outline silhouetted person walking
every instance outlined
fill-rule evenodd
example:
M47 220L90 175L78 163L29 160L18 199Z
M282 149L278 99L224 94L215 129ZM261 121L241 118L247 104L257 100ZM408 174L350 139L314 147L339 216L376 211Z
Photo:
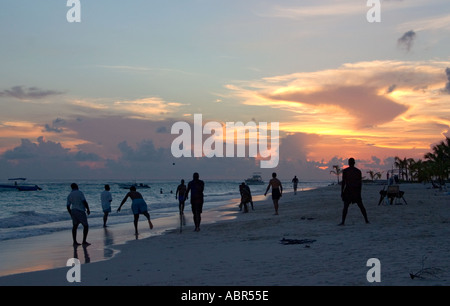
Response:
M89 205L88 204L83 193L78 189L78 185L76 183L72 183L71 186L72 191L70 193L67 198L67 209L72 219L73 226L72 231L73 245L77 246L81 244L77 242L76 236L78 227L80 223L83 225L83 238L82 243L85 247L91 244L86 241L88 234L89 228L88 224L87 217L90 213Z
M190 200L193 216L195 227L195 231L200 231L200 226L202 209L203 205L204 197L203 193L204 189L204 182L199 179L199 175L197 172L193 174L193 180L189 182L187 188L186 193L186 199L188 198L189 192L191 192L191 196Z
M281 198L283 189L282 186L281 182L278 178L277 180L277 175L274 171L274 173L272 173L272 179L270 180L265 193L264 192L264 196L266 196L268 191L269 191L270 187L272 187L272 198L274 206L275 211L275 215L278 215L279 199Z
M369 223L366 211L364 206L362 202L361 192L362 186L362 175L360 170L355 167L355 158L349 158L348 163L349 167L343 170L341 190L341 197L344 202L344 206L342 214L342 222L338 225L344 225L349 205L353 203L356 203L360 209L364 217L366 223Z

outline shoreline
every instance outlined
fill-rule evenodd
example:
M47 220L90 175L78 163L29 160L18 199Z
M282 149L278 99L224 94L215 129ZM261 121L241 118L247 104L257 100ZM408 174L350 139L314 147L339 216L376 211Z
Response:
M81 265L81 283L68 283L66 279L67 267L0 277L0 285L79 285L83 286L101 285L212 286L299 286L307 285L330 286L342 285L421 286L450 285L450 227L450 208L447 203L449 198L447 194L418 185L400 185L405 194L408 205L377 205L382 185L363 185L363 199L371 223L366 225L357 205L350 206L345 226L336 226L340 221L342 206L339 187L335 185L301 192L284 194L280 201L279 216L275 216L270 196L261 201L255 202L255 210L245 214L238 211L235 219L202 225L200 232L170 230L161 235L129 242L117 248L121 251L110 260ZM372 257L381 261L381 282L370 283L366 277L369 269L367 262ZM412 280L408 273L416 273L422 266L436 268L436 275ZM308 239L308 244L283 245L279 242L283 239Z
M71 243L72 239L70 229L36 236L0 241L0 247L2 251L2 264L0 268L0 278L12 275L65 267L68 258L79 258L82 263L94 263L111 259L120 252L119 247L135 240L141 240L165 234L166 232L179 229L180 223L178 215L151 219L154 227L151 231L144 216L139 217L139 236L135 238L132 215L128 223L120 223L104 227L90 227L87 241L92 244L87 247L80 246L74 247ZM220 219L227 220L234 217L228 215L233 213L230 207L236 205L237 199L230 199L226 205L205 209L203 218L205 224L216 222ZM185 209L185 224L189 227L192 223L189 203ZM80 241L82 234L82 226L79 226L77 237Z

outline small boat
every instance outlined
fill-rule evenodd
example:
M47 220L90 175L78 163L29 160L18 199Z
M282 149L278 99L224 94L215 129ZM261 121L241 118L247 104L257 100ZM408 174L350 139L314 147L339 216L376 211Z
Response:
M23 184L23 182L27 179L25 178L11 178L7 180L14 182L10 184L0 184L0 191L16 191L14 190L23 191L32 191L43 190L38 185L28 184Z
M252 177L245 179L245 183L249 185L260 185L264 184L264 181L263 181L261 176L259 172L254 172L256 173L253 173Z
M118 184L120 188L124 189L128 189L133 186L137 189L142 188L151 188L148 184L138 183L135 182L131 183L120 183Z

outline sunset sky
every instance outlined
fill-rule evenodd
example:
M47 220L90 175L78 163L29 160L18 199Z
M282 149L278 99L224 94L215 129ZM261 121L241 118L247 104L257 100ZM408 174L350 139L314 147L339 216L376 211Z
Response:
M354 157L362 170L385 171L392 168L395 156L420 159L432 146L450 135L450 2L446 0L381 0L381 22L368 22L366 15L371 8L365 0L289 0L199 0L151 1L81 0L81 22L68 23L66 1L3 0L0 11L0 179L18 176L33 178L173 179L188 178L197 170L202 178L218 179L223 178L243 179L255 171L262 171L266 178L274 171L288 181L296 174L301 180L334 178L330 173L333 165L345 166L348 157ZM204 122L279 122L280 134L279 165L272 169L260 169L258 161L251 158L174 158L169 150L176 135L170 134L173 123L181 121L192 123L194 114L202 114Z

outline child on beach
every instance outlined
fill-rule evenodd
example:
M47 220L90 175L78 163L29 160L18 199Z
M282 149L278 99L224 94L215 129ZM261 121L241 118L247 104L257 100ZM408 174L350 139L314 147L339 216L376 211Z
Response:
M117 212L120 212L121 208L128 198L129 196L132 200L132 206L131 204L132 211L134 215L134 220L135 234L137 237L138 233L138 223L139 215L142 214L147 218L149 225L150 229L153 229L153 225L150 219L150 216L148 212L148 208L146 202L145 202L141 193L137 192L135 186L131 186L130 188L130 192L128 192L122 201L118 209L117 208Z

